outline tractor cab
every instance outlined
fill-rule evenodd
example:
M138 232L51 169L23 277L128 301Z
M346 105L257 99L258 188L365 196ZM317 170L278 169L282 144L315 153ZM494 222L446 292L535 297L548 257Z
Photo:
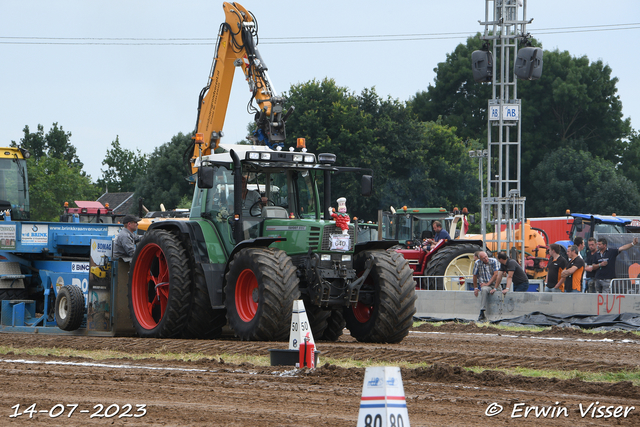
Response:
M234 146L227 152L202 157L198 180L190 215L190 219L203 218L213 222L228 253L240 242L253 239L286 237L287 253L307 253L311 242L305 236L311 231L332 224L329 214L321 210L319 182L330 186L330 174L342 169L333 165L335 154L323 154L317 155L306 152L278 151L262 146ZM356 243L354 225L350 224L348 232L350 251ZM325 198L331 192L326 188L322 188ZM328 199L322 202L328 207L333 200ZM370 186L370 180L365 180L365 187ZM370 191L363 187L363 193ZM275 243L276 247L286 245ZM206 179L202 179L202 174L207 175Z
M565 249L574 242L576 237L582 237L586 243L590 237L598 239L598 236L602 234L620 234L628 232L626 226L631 224L631 219L619 217L614 215L599 215L572 213L573 223L569 232L569 240L555 242Z
M29 208L28 179L27 173L26 160L29 156L28 151L18 148L11 147L0 149L0 210L3 213L2 218L6 219L9 217L13 220L26 220L30 219Z
M447 210L443 208L407 208L406 206L400 209L382 213L382 237L386 240L398 240L404 248L419 248L425 238L433 238L434 234L433 227L433 221L437 220L441 222L444 230L449 230L451 224L452 218Z

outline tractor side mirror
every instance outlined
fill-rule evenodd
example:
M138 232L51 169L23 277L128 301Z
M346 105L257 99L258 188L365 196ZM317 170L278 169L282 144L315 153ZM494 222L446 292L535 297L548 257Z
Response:
M198 176L198 187L202 189L208 189L213 188L214 174L214 169L211 167L200 167L197 174Z
M373 177L370 175L364 175L362 176L361 185L361 194L366 197L371 196L371 195L373 191Z
M467 218L469 223L470 224L474 224L476 223L475 216L474 214L470 214L470 216L469 214Z

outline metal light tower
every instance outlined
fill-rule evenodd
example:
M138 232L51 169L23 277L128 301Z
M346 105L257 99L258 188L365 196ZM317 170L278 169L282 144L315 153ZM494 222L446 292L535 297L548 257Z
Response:
M484 50L474 52L474 77L478 81L492 82L492 97L488 102L488 121L487 144L488 153L487 170L487 186L482 192L481 228L485 244L490 250L506 251L515 259L514 249L519 250L519 262L524 266L525 253L524 248L525 235L523 231L516 235L516 225L524 231L525 209L525 198L521 194L521 103L517 96L517 77L532 80L540 76L542 62L542 51L538 48L529 48L528 57L522 59L518 47L518 42L527 41L529 36L526 30L526 6L527 0L485 0L485 19L479 23L484 26L484 32L481 38L486 41ZM487 224L494 225L496 239L487 240ZM476 76L476 71L484 66L485 73L479 80ZM539 70L534 68L538 54Z

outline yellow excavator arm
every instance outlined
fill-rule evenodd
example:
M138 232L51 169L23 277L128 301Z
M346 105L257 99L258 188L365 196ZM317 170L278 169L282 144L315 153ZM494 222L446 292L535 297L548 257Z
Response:
M293 111L293 106L283 115L283 98L279 97L274 89L267 72L267 67L257 49L257 22L253 14L236 2L224 2L223 7L226 18L220 27L212 66L207 84L202 90L199 97L198 111L191 164L192 173L196 173L195 159L201 155L211 154L218 146L221 137L234 75L235 67L241 67L249 86L251 96L247 108L248 112L255 115L256 130L251 137L256 144L267 145L272 148L278 145L282 146L285 139L285 121Z

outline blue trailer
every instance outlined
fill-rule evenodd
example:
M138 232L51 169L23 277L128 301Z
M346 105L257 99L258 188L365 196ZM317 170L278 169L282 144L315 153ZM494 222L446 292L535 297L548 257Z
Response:
M1 148L0 154L0 332L23 332L113 335L119 331L113 325L118 316L115 311L117 291L122 291L126 302L126 281L127 265L120 266L111 262L111 248L112 240L122 228L121 224L42 222L29 220L28 184L25 160L29 153L18 148ZM104 317L110 320L107 325L87 322L89 311L99 302L110 310ZM95 282L97 288L109 287L108 301L90 300L90 292ZM123 284L118 285L119 270L124 270ZM128 308L125 302L120 320L124 314L128 315ZM127 334L127 327L124 321L120 334ZM105 287L105 278L110 282Z

